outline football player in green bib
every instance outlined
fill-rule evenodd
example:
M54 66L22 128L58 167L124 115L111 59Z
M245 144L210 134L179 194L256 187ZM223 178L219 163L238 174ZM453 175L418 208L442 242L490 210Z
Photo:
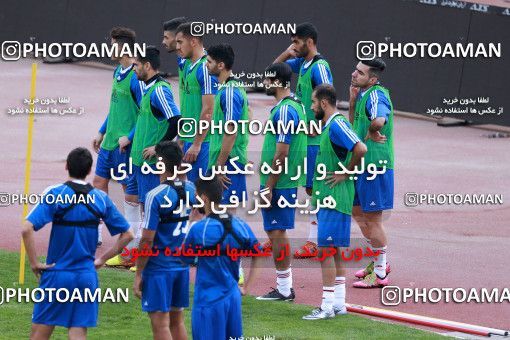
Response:
M107 193L110 178L120 178L118 170L120 164L127 164L129 160L135 125L138 115L138 104L143 94L143 83L139 81L133 69L134 58L126 55L122 56L113 55L111 59L119 63L114 72L109 112L97 135L93 140L93 148L98 154L97 163L93 182L93 186ZM131 226L133 233L135 233L141 221L140 209L134 188L128 185L128 178L118 180L125 194L124 213ZM124 44L128 44L132 49L135 42L136 35L133 30L123 27L114 27L110 32L111 44L117 44L120 51ZM98 245L102 244L102 222L98 228ZM117 261L116 265L123 264Z
M394 162L393 139L393 108L388 90L381 85L379 81L386 66L382 58L376 58L372 60L365 60L358 63L352 75L351 84L349 117L355 131L359 138L365 141L368 150L365 156L365 170L372 164L376 165L378 171L383 171L371 180L367 178L372 175L366 171L357 178L355 185L355 196L353 204L353 216L357 222L363 234L370 244L373 250L379 252L377 258L364 269L358 271L355 275L362 280L353 283L356 288L367 288L382 287L389 284L388 275L390 271L390 267L386 260L387 244L387 239L382 220L382 212L393 208L394 183L393 176Z
M234 163L238 168L243 169L247 163L247 148L250 135L241 133L239 123L248 122L248 101L246 92L232 76L232 68L234 61L234 52L231 46L227 44L222 44L208 47L207 63L208 71L218 79L219 89L215 99L212 121L217 125L227 126L223 133L211 133L209 151L209 170L214 166L221 168L226 166L228 171L233 171L237 168L232 164L231 158L238 158ZM246 179L244 174L217 175L223 184L224 190L221 204L229 204L231 195L238 196L240 203L245 196L246 190ZM234 130L234 126L237 126L237 133L225 133ZM230 213L235 214L235 209Z
M180 108L182 112L182 108L184 85L184 69L189 65L189 59L182 58L176 51L176 31L178 26L186 22L186 17L178 17L167 21L163 23L163 36L162 45L164 46L168 53L176 52L177 60L178 71L179 81L179 96Z
M262 213L264 228L272 244L273 257L276 269L277 287L264 295L256 298L260 300L276 300L289 301L294 300L295 294L292 285L291 257L288 252L289 241L286 229L294 229L295 215L295 205L297 194L297 188L304 185L306 181L306 177L304 173L304 159L306 158L307 136L302 130L275 128L275 133L269 130L265 136L262 150L260 182L261 196L265 194L270 203L270 208L262 208ZM285 63L274 63L265 70L266 78L264 82L267 94L275 97L278 102L270 111L268 121L275 127L281 126L298 128L300 122L306 122L306 114L303 105L298 98L291 94L290 87L292 72L290 66ZM284 200L289 201L290 207L280 203ZM276 172L273 173L267 172L267 166ZM276 171L284 168L289 171Z
M208 169L216 166L221 168L226 166L227 170L235 172L236 167L243 170L247 163L247 148L250 135L241 133L239 123L249 121L249 111L247 93L232 76L232 68L234 63L235 55L231 46L227 44L222 44L209 47L207 51L207 67L210 74L218 78L218 91L215 97L215 104L213 112L212 122L217 125L222 125L226 128L224 133L211 133L210 138ZM218 175L224 189L222 196L221 204L229 204L232 196L237 197L241 203L246 196L246 175L237 173L222 175ZM244 284L244 273L240 264L239 271L239 285ZM236 124L238 129L237 133L225 133L232 130ZM236 208L229 208L229 213L236 215ZM237 160L231 161L237 156Z
M292 69L294 73L298 74L298 78L295 95L302 101L305 108L308 122L315 121L314 113L311 108L312 100L312 92L316 86L323 84L333 84L333 77L328 63L322 55L318 52L317 47L318 32L315 26L310 23L303 23L296 26L295 33L291 35L292 44L279 56L276 58L275 62L286 62ZM313 134L308 135L307 160L306 192L310 197L312 194L313 170L319 148L320 136ZM310 219L308 241L293 253L295 258L306 258L317 252L317 217L313 214L308 214Z
M319 208L317 213L318 223L318 237L319 257L321 261L323 285L322 305L302 318L306 320L315 320L328 318L347 313L345 302L345 267L341 258L340 247L349 247L352 206L351 202L354 197L354 185L353 178L346 173L333 173L344 168L351 171L359 164L367 149L365 145L355 134L346 118L339 113L336 108L336 92L333 86L324 84L316 87L313 92L312 101L312 106L316 119L322 121L322 131L320 135L320 148L314 169L312 205ZM334 204L328 206L320 205L327 199L334 200ZM320 165L323 171L318 171ZM325 171L328 175L324 176Z
M145 82L145 91L140 104L140 113L137 121L132 148L132 159L134 176L132 176L133 180L137 182L139 201L143 204L145 201L147 193L160 184L159 175L149 170L148 167L156 170L155 164L157 160L155 151L155 147L160 141L167 140L173 140L177 135L180 113L174 102L170 84L160 76L158 71L160 64L159 50L153 46L147 46L145 57L138 57L135 62L135 71L139 79Z
M214 102L217 91L217 81L215 77L210 75L206 66L207 59L203 44L202 37L192 35L191 30L191 23L184 23L179 26L176 31L176 48L181 57L189 60L183 71L184 88L182 92L181 105L182 120L179 130L179 139L183 141L183 148L184 154L183 162L192 165L192 169L187 174L188 179L193 182L199 177L199 173L206 174L208 168L209 152L209 142L210 138L208 128L203 128L199 128L201 120L207 122L206 127L208 126L211 120L214 106Z
M131 152L132 173L129 179L128 186L133 187L137 194L137 198L143 209L147 193L160 184L159 177L156 166L156 160L155 145L164 140L171 140L176 138L180 113L173 100L170 84L161 77L158 71L160 64L159 50L153 46L147 46L145 56L138 56L134 63L134 70L140 80L144 82L144 93L140 103L140 109L135 129ZM141 231L139 227L134 241L138 243L141 235ZM113 258L108 262L112 263L117 259ZM135 266L129 270L136 271Z

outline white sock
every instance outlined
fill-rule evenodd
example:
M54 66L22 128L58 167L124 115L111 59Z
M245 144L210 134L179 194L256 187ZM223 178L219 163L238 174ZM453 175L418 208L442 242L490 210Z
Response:
M291 293L290 289L292 288L292 273L291 268L286 269L288 270L280 271L276 270L277 278L277 289L281 294L285 296L289 296Z
M310 214L309 217L309 230L308 241L310 241L316 243L317 243L318 231L317 219L315 214Z
M128 250L138 246L141 236L140 227L141 219L140 204L124 201L124 211L126 219L130 225L132 231L135 235L135 237L127 246Z
M240 278L244 276L244 274L242 266L242 260L240 260L239 267L239 276Z
M379 251L379 255L374 260L374 271L379 278L384 278L386 275L386 265L387 267L386 258L386 254L387 246L382 247L378 248L372 247L373 251L375 252Z
M345 282L345 277L338 276L335 278L334 297L334 306L337 308L343 308L345 305L345 297L346 293Z
M333 307L333 305L335 297L335 287L331 287L323 286L323 294L321 308L323 310L330 311Z
M100 222L98 225L98 242L102 242L102 236L103 222Z

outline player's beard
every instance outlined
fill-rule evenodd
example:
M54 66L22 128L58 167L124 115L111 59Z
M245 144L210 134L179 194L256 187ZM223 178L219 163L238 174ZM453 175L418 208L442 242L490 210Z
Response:
M143 71L143 70L139 70L139 72L137 74L138 80L144 81L148 80L146 79L147 75L148 74Z
M323 110L319 107L317 111L318 112L314 112L315 119L319 121L320 121L324 118L325 114L325 111Z
M351 85L355 87L364 88L366 88L368 86L368 82L364 83L364 84L357 81L358 80L351 79Z
M220 75L220 71L216 68L212 69L207 68L208 71L210 75L212 75L216 77L218 77Z
M266 95L271 96L275 96L276 92L276 89L273 87L269 87L271 88L267 88L265 89Z
M308 55L309 51L306 45L304 46L299 50L297 50L297 57L302 58L306 57Z

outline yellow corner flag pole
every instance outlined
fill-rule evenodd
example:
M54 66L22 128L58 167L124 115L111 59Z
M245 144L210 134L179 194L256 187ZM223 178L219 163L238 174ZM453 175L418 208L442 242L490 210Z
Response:
M28 121L28 133L26 155L25 169L25 173L24 194L29 195L30 179L32 144L33 129L34 119L34 103L35 97L36 81L37 63L33 63L32 66L31 78L30 95L30 109ZM25 278L25 247L22 239L21 241L20 255L19 274L19 284L24 284ZM24 221L28 213L28 205L26 201L23 205L22 221Z

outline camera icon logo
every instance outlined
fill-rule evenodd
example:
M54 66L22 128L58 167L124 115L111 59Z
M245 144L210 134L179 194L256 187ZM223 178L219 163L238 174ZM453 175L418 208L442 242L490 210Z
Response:
M356 54L358 59L361 60L373 60L377 55L377 50L375 42L371 41L359 41L356 46Z
M203 36L205 33L205 26L204 22L192 22L191 25L191 34L194 36Z
M1 51L2 59L6 61L15 61L20 59L21 57L21 46L20 42L16 41L4 41L1 47Z
M405 194L404 199L404 204L408 207L414 207L418 205L418 193L409 192Z
M0 193L0 207L2 207L9 206L11 203L10 198L10 194L8 193Z
M182 118L179 120L178 129L178 133L179 137L184 138L189 138L194 137L197 133L197 122L195 119L191 118Z
M396 286L386 286L382 288L381 293L381 301L383 305L390 306L396 306L400 304L401 302L401 291L400 287Z

